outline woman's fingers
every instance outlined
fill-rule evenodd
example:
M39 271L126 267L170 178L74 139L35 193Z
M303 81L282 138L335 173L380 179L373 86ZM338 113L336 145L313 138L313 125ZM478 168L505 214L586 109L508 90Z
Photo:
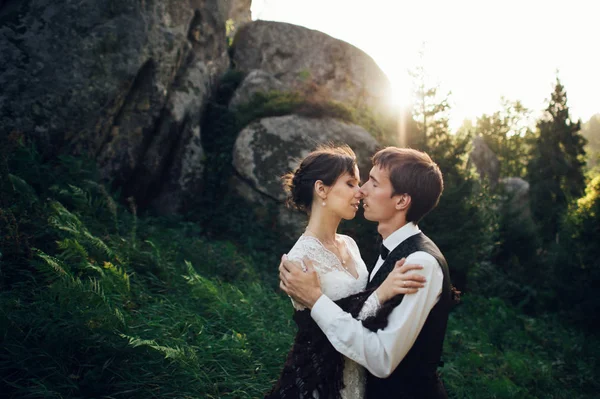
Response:
M415 273L410 273L412 274L402 274L398 277L402 280L407 281L414 281L423 283L426 282L426 278L423 276L419 274Z
M405 289L401 289L403 290L400 292L398 293L403 294L413 294L418 292L418 289L412 288L409 288Z
M418 264L404 264L396 269L401 273L405 273L412 270L422 270L423 268L423 266Z
M400 271L401 273L405 273L411 270L419 270L423 269L423 266L418 264L407 264L406 262L406 258L402 258L395 263L395 269Z

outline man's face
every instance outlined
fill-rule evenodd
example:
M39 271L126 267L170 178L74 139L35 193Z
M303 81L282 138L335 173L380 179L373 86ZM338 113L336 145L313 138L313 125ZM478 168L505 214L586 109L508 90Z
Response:
M396 214L396 210L395 206L397 201L397 196L392 196L393 188L390 180L388 171L376 165L370 171L368 181L360 188L360 192L363 198L364 215L367 220L378 222L389 220Z

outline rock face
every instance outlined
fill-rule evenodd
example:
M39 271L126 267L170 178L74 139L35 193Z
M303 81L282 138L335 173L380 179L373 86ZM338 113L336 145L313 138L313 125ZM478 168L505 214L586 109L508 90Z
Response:
M479 174L482 179L485 178L489 179L491 187L495 187L498 182L500 171L500 164L496 155L487 145L482 137L478 136L473 139L473 149L470 155L470 158L476 167Z
M168 186L169 195L157 200L165 210L175 210L181 193L193 189L201 174L200 118L202 107L211 91L214 79L226 69L229 63L226 49L225 22L229 14L230 2L217 0L111 1L91 1L81 2L40 0L22 1L8 0L0 5L0 135L17 130L33 138L48 155L67 149L76 153L88 153L96 158L104 176L124 188L124 195L135 195L139 203L148 202Z
M287 91L291 89L273 76L261 70L253 70L245 77L241 85L236 90L234 95L230 101L229 106L232 110L237 107L250 101L254 93L275 91L282 92Z
M232 20L232 21L237 29L244 24L251 22L251 0L231 0L231 4L229 8L228 19Z
M384 115L392 115L388 103L391 87L388 79L372 58L358 48L320 32L291 24L265 21L255 21L245 25L239 29L235 37L233 47L233 60L236 67L245 73L258 69L281 81L287 88L315 92L321 97L346 103L356 108L367 106Z
M233 162L236 173L232 183L239 194L252 203L259 205L256 209L265 211L273 205L277 210L277 220L291 238L297 237L304 228L306 216L299 212L288 209L283 205L286 195L283 189L280 177L297 166L299 160L303 158L319 144L331 142L338 144L346 143L356 152L363 181L367 177L371 166L370 158L378 148L378 143L370 134L361 127L341 122L331 118L319 119L291 115L279 117L264 118L247 126L239 135L234 146Z

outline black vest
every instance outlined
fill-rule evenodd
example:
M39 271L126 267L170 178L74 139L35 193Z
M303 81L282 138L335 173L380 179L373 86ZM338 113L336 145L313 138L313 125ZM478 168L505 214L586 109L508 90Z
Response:
M369 374L367 380L367 399L383 399L388 398L401 399L433 399L448 398L442 383L439 379L436 371L441 359L443 343L449 312L454 303L448 267L444 257L436 245L422 233L418 233L402 242L389 254L381 267L366 288L374 288L379 286L393 269L397 261L415 252L421 251L432 255L441 266L443 274L443 282L441 295L439 300L430 312L421 331L412 347L404 358L388 378L381 379ZM398 295L394 300L401 302L403 295Z

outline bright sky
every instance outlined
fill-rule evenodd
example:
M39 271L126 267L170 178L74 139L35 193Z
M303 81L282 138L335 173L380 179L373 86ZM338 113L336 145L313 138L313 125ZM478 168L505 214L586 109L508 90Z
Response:
M423 48L425 52L424 65L434 81L439 82L443 91L452 91L451 102L453 106L451 125L455 128L466 118L470 118L499 110L501 95L510 100L520 100L537 115L542 109L553 88L556 70L566 89L572 115L585 121L600 110L600 0L412 0L252 0L252 18L287 22L318 30L355 45L373 57L392 82L396 102L403 105L409 101L411 85L407 71L419 63L419 51Z

